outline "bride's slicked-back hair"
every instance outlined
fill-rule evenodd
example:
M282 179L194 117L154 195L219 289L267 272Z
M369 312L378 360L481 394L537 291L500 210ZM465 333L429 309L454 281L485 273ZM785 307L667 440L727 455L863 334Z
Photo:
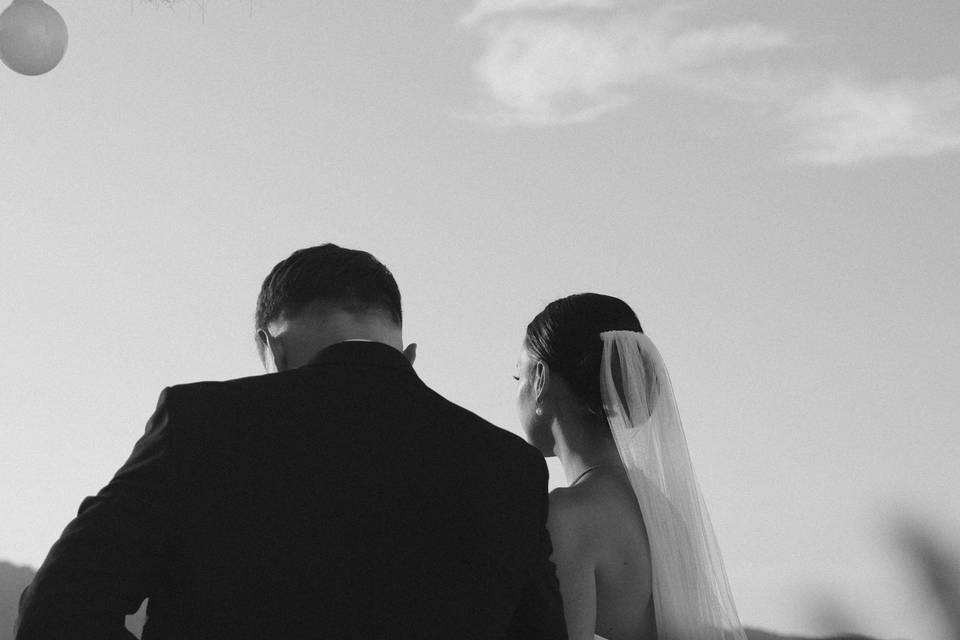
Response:
M263 282L258 298L255 321L257 330L263 329L282 314L297 314L307 305L316 301L333 303L353 313L363 313L374 309L387 311L398 325L402 324L401 296L396 282L390 271L371 254L363 251L344 248L330 243L298 250L277 264Z
M605 417L600 388L600 370L603 344L600 335L603 331L622 330L643 332L642 327L634 311L622 299L595 293L579 293L550 302L527 326L525 344L531 355L547 364L552 372L560 375L583 402L590 413L599 417Z

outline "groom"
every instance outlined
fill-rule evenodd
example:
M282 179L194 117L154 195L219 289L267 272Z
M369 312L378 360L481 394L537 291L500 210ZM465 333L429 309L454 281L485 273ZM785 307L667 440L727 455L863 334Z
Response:
M368 253L327 244L298 251L275 266L262 285L256 312L257 344L269 375L167 387L131 456L99 494L85 499L22 597L16 638L130 638L123 619L150 598L143 638L500 639L564 639L566 632L546 528L547 477L544 459L533 447L434 393L412 369L416 345L402 348L400 291L388 269Z

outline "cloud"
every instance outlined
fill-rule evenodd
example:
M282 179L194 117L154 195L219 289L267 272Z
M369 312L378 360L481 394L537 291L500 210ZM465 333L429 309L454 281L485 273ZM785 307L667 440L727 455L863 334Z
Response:
M552 124L587 121L630 103L637 84L644 80L664 82L679 81L687 72L752 53L786 46L790 40L783 32L752 23L686 29L680 23L678 9L663 9L647 16L611 9L612 3L595 0L491 0L480 2L468 16L470 25L482 21L485 49L473 68L491 103L487 111L497 123ZM544 15L530 11L574 7L596 9L587 19L576 19L566 15Z
M799 128L799 134L793 145L794 159L799 162L826 165L847 165L889 157L916 157L933 155L947 150L960 148L960 83L954 78L945 78L925 83L903 81L880 86L869 86L846 80L834 79L824 88L802 99L786 113L787 122Z
M638 12L635 0L478 0L471 11L461 18L460 25L482 36L483 50L472 67L483 99L470 119L499 126L547 126L589 122L629 105L650 86L669 87L682 95L751 106L748 118L765 117L773 126L773 145L778 131L785 139L789 161L820 165L850 165L894 157L926 156L960 148L960 81L954 76L926 82L902 80L881 83L851 80L825 68L802 67L789 57L800 45L783 29L752 22L692 26L693 12L683 6L669 3L646 13Z

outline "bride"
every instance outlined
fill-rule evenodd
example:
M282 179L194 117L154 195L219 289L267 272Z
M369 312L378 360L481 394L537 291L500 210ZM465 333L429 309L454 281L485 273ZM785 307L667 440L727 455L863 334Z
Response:
M635 313L620 299L586 292L552 302L528 324L518 364L518 411L527 439L547 457L558 456L569 484L551 493L549 527L570 640L745 640L710 522L692 469L670 381L659 352L643 331Z

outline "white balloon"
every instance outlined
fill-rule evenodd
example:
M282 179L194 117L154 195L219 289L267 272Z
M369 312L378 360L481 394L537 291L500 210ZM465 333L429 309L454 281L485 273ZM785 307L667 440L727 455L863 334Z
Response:
M46 73L55 67L61 60L66 50L68 38L66 23L56 10L41 0L13 0L10 6L0 14L0 59L6 66L19 73L32 76Z

